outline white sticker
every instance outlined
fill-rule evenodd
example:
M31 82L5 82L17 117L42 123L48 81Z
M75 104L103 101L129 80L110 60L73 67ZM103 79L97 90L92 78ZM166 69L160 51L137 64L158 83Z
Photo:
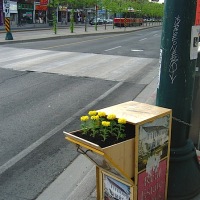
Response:
M5 14L5 18L10 17L10 0L4 0L3 3L3 10Z
M200 26L192 26L191 34L191 38L190 51L190 60L195 59L197 59L198 55L198 49L200 30Z

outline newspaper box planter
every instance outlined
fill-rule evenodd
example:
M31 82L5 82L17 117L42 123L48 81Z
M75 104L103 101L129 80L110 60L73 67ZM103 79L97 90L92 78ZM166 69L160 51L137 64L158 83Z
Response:
M167 199L168 166L169 160L169 153L171 126L171 110L138 102L130 101L99 110L108 114L115 113L117 118L127 118L126 131L128 131L128 139L103 147L98 144L80 137L80 131L75 131L70 133L64 132L67 140L75 144L77 151L88 157L96 166L96 176L97 198L98 200L121 199L125 200L160 199Z

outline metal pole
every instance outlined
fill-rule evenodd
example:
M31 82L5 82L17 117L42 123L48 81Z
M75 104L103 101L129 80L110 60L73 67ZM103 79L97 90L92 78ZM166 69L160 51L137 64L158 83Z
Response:
M5 40L13 40L13 37L11 32L10 23L10 0L4 0L3 3L4 8L5 12L5 23L6 35Z
M191 122L192 126L190 127L190 131L189 135L193 142L196 147L200 145L198 144L200 135L199 136L200 130L200 108L199 104L200 100L200 75L199 71L196 71L195 78L194 90L193 97L193 110L191 118ZM197 64L198 62L197 67L199 64L200 58L198 55Z
M95 12L95 29L97 32L97 15L98 11L97 13L98 5L96 3Z
M172 125L171 152L170 150L169 178L168 185L168 199L190 199L195 196L200 192L200 168L197 161L196 152L193 143L188 138L190 125L192 106L193 89L195 74L196 59L191 59L190 55L191 41L191 29L195 22L196 0L181 0L177 1L173 0L166 0L165 3L163 27L161 40L160 59L160 71L159 82L157 92L156 105L172 109L173 118Z

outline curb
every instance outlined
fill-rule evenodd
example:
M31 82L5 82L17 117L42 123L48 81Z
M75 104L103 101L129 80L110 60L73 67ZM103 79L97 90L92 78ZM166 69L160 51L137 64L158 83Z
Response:
M47 26L45 27L23 27L25 28L19 27L13 27L9 28L11 29L11 32L22 32L31 31L46 30L50 30L54 28L51 26ZM65 26L59 25L56 27L59 29L64 29L69 28L69 26ZM6 32L5 28L0 27L0 33L6 33ZM75 28L81 28L85 26L82 25L76 25ZM4 25L3 27L5 27Z
M119 30L118 32L114 31L102 32L96 32L90 33L86 32L79 34L74 33L70 33L73 35L57 35L49 37L42 38L38 38L23 40L11 40L3 42L0 42L0 44L4 44L19 43L27 42L42 41L57 39L75 38L80 37L85 37L95 35L100 35L115 34L119 34L133 32L141 30L150 29L148 28L153 28L161 26L162 25L157 25L155 26L139 27L138 29L130 30ZM49 29L37 29L33 31L46 30L51 30ZM27 28L25 31L29 31ZM22 32L21 30L20 32Z
M60 200L72 200L85 199L87 198L89 193L93 190L96 185L96 182L94 174L96 169L93 163L83 155L79 155L53 182L35 199L38 200L47 200L51 199Z

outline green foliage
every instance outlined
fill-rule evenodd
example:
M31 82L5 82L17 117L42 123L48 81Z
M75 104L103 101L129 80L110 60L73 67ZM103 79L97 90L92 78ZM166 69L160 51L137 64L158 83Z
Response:
M57 0L59 3L59 5L66 5L69 7L67 8L74 9L78 9L92 6L92 7L98 3L100 1L98 0L80 0L82 1L76 0Z
M128 0L102 0L103 7L113 13L129 12L127 11L132 8L137 14L141 16L156 17L162 18L164 10L164 5L162 4L149 2L148 0L134 0L136 1Z
M78 9L93 8L94 8L97 4L99 9L104 9L113 14L118 13L127 13L131 10L129 9L134 9L134 11L137 15L139 17L144 17L157 18L161 18L163 17L164 9L164 5L162 4L149 2L148 0L80 0L82 1L74 0L50 0L49 5L49 7L53 8L54 12L56 12L56 8L60 5L62 5L66 6L70 9L72 9L71 15L70 18L70 29L72 34L74 31L74 9ZM56 26L57 21L56 16L57 15L53 16L53 24L55 35L57 31L57 24ZM85 13L86 19L84 20L87 20L87 13ZM97 25L95 25L95 30L97 30ZM113 23L113 27L114 29L114 25ZM85 26L85 30L86 32L86 28ZM127 16L128 18L128 13Z
M72 34L74 31L74 9L72 9L72 11L70 15L70 30Z
M114 114L106 115L107 114L103 112L89 111L88 115L84 116L81 116L80 121L81 119L81 126L82 134L90 134L91 137L95 137L98 136L102 137L103 142L104 141L110 137L113 136L117 139L116 140L122 139L126 136L125 133L125 128L126 120L123 118L121 118L117 120L115 115Z
M143 14L149 17L157 17L162 18L164 13L164 5L162 4L155 3L149 2L147 3L145 3L143 7Z
M103 123L104 122L105 126L104 124L100 130L100 135L103 139L104 142L110 135L109 130L108 132L108 127L109 125L107 127L106 122L108 124L110 123L106 121L101 122Z
M48 6L52 8L58 8L56 7L60 4L60 0L50 0Z
M53 21L53 29L55 34L57 34L57 19L56 10L59 4L59 0L50 0L49 3L48 7L49 5L50 9L51 7L53 11L52 13Z
M53 12L53 25L54 33L57 34L57 18L55 12Z
M120 138L122 139L126 136L124 132L125 132L125 128L124 124L118 124L118 128L116 132L116 137L118 141Z

